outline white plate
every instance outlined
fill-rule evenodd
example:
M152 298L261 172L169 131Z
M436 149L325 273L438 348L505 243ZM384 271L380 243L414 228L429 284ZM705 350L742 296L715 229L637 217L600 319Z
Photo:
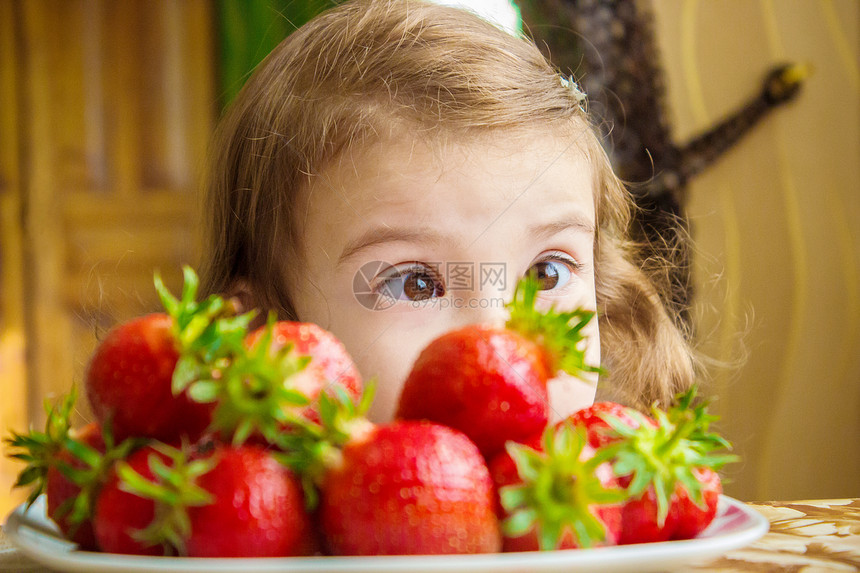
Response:
M110 573L172 571L255 573L266 572L293 573L395 572L426 573L448 573L454 571L468 571L474 573L539 573L584 571L595 572L638 572L663 570L716 557L730 550L746 546L768 532L769 524L763 516L735 499L721 495L717 517L697 539L578 550L450 556L334 557L268 558L201 558L141 557L78 551L75 545L63 539L54 524L46 517L44 499L40 498L28 511L19 505L9 516L4 527L6 535L28 557L48 567L65 572L105 572Z

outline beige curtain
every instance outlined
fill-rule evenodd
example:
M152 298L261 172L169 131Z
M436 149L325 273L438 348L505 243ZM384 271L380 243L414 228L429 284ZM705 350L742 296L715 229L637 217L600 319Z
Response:
M860 225L860 4L854 0L652 0L657 34L667 77L676 141L685 141L754 94L765 70L777 62L806 62L815 70L797 101L777 112L690 186L689 208L696 245L695 265L698 336L703 354L724 364L714 368L709 390L717 395L716 409L723 418L722 427L744 460L726 472L733 481L726 486L727 493L746 500L816 498L860 495Z

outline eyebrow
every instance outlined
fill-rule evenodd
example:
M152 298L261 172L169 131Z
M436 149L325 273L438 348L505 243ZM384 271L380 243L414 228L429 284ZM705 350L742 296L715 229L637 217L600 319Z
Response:
M375 246L388 243L399 242L429 244L439 244L444 242L444 236L429 228L424 229L404 228L385 226L379 226L368 230L346 244L338 259L338 265L353 257L360 252ZM529 231L530 235L539 238L547 238L564 231L571 230L594 235L595 229L594 225L588 217L581 213L575 212L556 221L530 226Z
M400 228L385 226L380 226L368 230L346 244L338 260L338 265L362 251L381 244L396 242L421 243L439 244L443 242L443 237L437 232L431 229Z
M595 232L595 225L585 214L578 212L574 212L555 221L531 226L529 229L529 235L540 238L547 238L564 231L571 230L585 233L593 235Z

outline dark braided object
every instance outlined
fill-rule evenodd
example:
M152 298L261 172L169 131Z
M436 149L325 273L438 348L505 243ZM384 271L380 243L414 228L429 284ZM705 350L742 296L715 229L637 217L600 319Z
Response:
M601 120L607 146L615 171L626 182L640 210L636 214L632 236L648 245L642 261L646 265L652 254L671 263L667 280L671 299L666 301L689 327L689 308L692 297L690 266L689 228L684 209L687 185L690 179L713 163L774 109L796 97L806 73L799 66L781 65L770 70L759 93L726 118L684 145L677 145L672 139L666 113L666 88L654 37L652 15L639 0L522 0L520 4L527 30L557 67L575 74L588 97L589 112Z

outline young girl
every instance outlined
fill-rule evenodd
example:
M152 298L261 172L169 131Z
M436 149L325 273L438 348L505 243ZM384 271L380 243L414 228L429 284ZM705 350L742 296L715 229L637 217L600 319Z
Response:
M379 379L372 417L382 421L393 416L400 387L422 347L442 333L472 322L501 323L517 279L531 271L541 280L541 304L597 309L599 319L589 331L589 360L609 371L601 383L601 396L639 406L666 401L693 382L691 354L652 281L634 262L636 254L626 237L631 202L614 173L583 108L582 94L550 66L535 46L463 10L412 0L355 0L334 8L287 37L256 70L220 125L208 189L209 242L202 272L206 291L239 294L246 306L277 311L279 318L319 323L342 340L365 377ZM594 387L569 378L554 381L549 393L556 418L594 401Z

